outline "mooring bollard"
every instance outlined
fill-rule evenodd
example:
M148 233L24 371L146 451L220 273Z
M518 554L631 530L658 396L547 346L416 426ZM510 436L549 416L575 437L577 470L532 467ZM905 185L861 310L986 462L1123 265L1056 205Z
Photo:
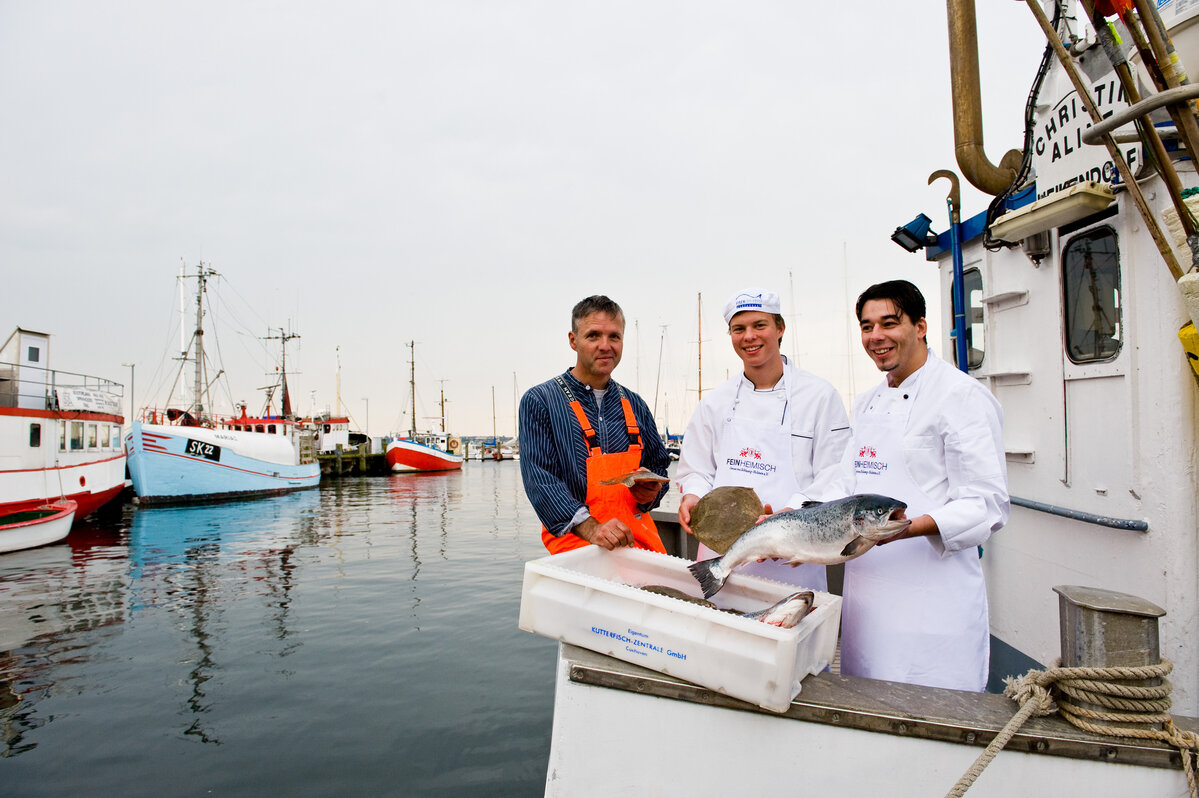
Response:
M1161 663L1158 619L1165 614L1165 610L1142 598L1110 590L1071 585L1053 587L1059 595L1059 616L1062 667L1100 668L1152 666ZM1150 679L1129 682L1139 686L1159 686L1161 678ZM1102 709L1092 704L1080 704L1090 709Z

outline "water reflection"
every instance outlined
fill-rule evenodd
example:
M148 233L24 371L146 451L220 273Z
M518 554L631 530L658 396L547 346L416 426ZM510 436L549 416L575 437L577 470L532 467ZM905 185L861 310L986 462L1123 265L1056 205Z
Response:
M287 495L246 502L140 509L133 516L129 537L129 563L133 577L131 615L160 607L177 617L181 644L195 648L186 658L190 665L186 679L190 692L184 703L192 718L184 733L206 743L220 744L220 738L204 721L213 706L205 686L220 671L216 656L224 626L225 604L244 596L263 595L265 614L274 639L282 644L275 655L283 658L302 644L293 636L289 621L296 551L301 547L317 544L331 533L317 531L318 491L303 491Z
M52 688L51 670L57 658L77 656L77 636L124 622L127 578L120 534L82 521L73 530L68 542L0 556L0 757L10 757L33 749L37 744L27 741L27 734L46 723L36 714L36 705Z
M407 526L408 542L408 555L413 566L409 575L410 612L416 631L420 630L421 589L418 585L422 566L420 548L422 533L426 530L422 520L436 518L435 527L439 559L447 560L448 520L452 496L456 505L461 496L461 471L396 474L388 476L388 492L392 508Z
M68 544L0 556L0 789L5 796L121 793L128 798L174 794L323 796L332 788L372 794L447 795L517 796L538 793L544 784L552 698L553 642L517 630L515 623L524 560L544 553L520 489L518 469L502 464L471 464L460 473L342 479L298 494L247 502L184 507L128 508L113 521L71 536Z

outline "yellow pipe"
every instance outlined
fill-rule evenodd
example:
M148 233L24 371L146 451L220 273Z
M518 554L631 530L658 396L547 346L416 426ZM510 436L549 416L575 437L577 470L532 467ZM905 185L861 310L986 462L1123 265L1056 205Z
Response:
M998 166L991 164L984 151L975 6L973 0L947 0L955 145L956 159L964 177L979 190L992 195L1002 194L1011 185L1022 163L1023 155L1019 150L1010 150L1004 154Z

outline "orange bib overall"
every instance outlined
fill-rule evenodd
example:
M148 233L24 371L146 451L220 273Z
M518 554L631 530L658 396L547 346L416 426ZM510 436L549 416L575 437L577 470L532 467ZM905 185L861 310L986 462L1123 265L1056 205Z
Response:
M614 518L622 521L632 530L636 547L666 553L650 514L639 512L630 489L623 484L603 485L603 481L613 479L638 469L641 465L642 450L640 432L627 397L621 393L620 398L630 442L629 448L626 452L602 453L598 436L592 428L579 401L575 398L566 383L559 379L558 383L579 423L588 447L588 455L586 463L587 493L585 503L592 518L601 524ZM590 545L588 541L569 531L560 536L555 536L542 527L542 540L548 551L555 554Z

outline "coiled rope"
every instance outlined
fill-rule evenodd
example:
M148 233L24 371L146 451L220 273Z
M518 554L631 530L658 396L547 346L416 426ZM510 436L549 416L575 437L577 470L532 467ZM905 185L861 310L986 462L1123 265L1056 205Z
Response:
M1030 717L1048 715L1059 710L1065 719L1078 728L1094 734L1161 741L1179 749L1192 798L1199 798L1196 776L1195 752L1199 750L1199 735L1176 727L1169 713L1171 684L1164 677L1172 671L1172 663L1164 657L1157 666L1090 668L1082 667L1055 667L1042 671L1032 670L1020 678L1006 678L1004 694L1021 704L1020 708L945 797L960 798ZM1156 678L1163 680L1159 686L1145 686L1131 683ZM1097 710L1082 706L1077 701L1105 708ZM1134 726L1113 726L1112 723L1138 724Z

